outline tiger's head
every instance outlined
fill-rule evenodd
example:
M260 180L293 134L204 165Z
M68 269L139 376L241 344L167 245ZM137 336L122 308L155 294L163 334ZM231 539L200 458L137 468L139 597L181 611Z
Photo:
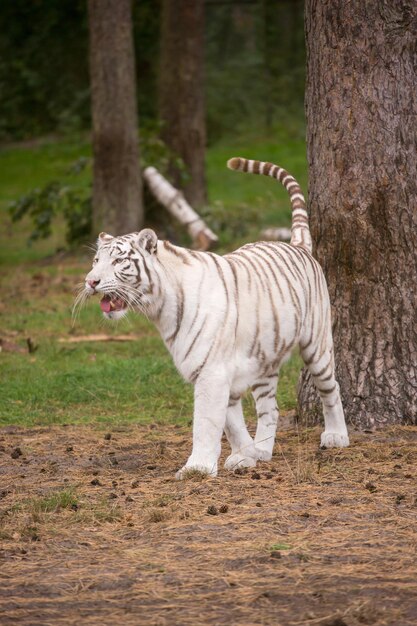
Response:
M152 271L157 249L157 237L154 231L148 229L118 237L114 237L106 233L101 233L98 238L97 249L92 268L85 278L84 295L90 296L98 293L102 295L100 306L104 316L109 319L116 320L122 318L130 308L146 310L146 304L153 289L152 280Z

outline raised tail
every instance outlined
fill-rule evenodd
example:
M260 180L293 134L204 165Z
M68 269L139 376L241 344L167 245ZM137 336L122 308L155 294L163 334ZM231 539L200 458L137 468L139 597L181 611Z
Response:
M292 210L291 245L302 247L310 253L312 252L312 243L308 220L308 215L306 209L305 199L300 187L295 178L282 168L271 163L237 157L228 160L227 164L228 168L239 171L250 173L266 175L279 180L288 192L290 199Z

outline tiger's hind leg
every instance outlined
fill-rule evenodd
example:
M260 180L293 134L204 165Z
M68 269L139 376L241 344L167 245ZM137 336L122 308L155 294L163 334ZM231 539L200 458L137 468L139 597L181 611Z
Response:
M255 400L258 419L255 440L255 446L260 460L270 460L272 456L279 415L278 406L276 400L276 393L278 381L278 374L277 374L257 380L252 387L252 394Z
M225 462L225 468L232 471L239 467L255 467L258 454L253 440L247 429L243 413L241 397L231 395L229 399L229 405L227 410L225 432L228 440L231 446L231 453Z
M327 340L328 347L324 350L320 350L320 345L316 346L311 344L306 348L301 348L301 354L305 364L310 372L322 402L325 426L325 429L321 436L321 446L325 448L340 447L346 447L350 444L340 395L339 386L335 378L335 371L332 344L332 340Z

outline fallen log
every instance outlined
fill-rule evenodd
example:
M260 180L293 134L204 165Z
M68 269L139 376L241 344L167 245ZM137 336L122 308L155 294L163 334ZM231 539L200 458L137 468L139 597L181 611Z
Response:
M146 167L143 172L143 177L152 193L159 202L181 223L185 226L193 241L195 247L200 250L207 250L214 247L218 242L218 238L205 223L204 221L188 203L181 192L170 184L160 173L155 167Z
M261 234L262 239L274 241L278 240L279 241L289 241L291 238L291 229L283 227L271 227L262 231Z

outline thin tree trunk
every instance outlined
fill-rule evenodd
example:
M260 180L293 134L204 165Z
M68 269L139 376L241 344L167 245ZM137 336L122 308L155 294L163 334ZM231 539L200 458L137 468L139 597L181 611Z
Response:
M416 72L417 62L417 6L414 0L381 0L374 2L335 0L306 0L307 70L307 105L310 220L316 255L327 276L333 310L335 351L338 378L348 421L362 427L374 427L392 422L417 423L417 124ZM317 402L310 381L303 374L299 396L302 412L305 416L316 410Z
M174 185L183 189L185 196L191 205L197 207L206 202L205 157L206 133L205 128L204 85L204 0L163 0L162 10L159 97L159 110L160 118L163 123L162 137L172 151L184 161L190 177L186 185L181 185L181 171L172 163L170 173Z
M93 226L95 233L105 230L115 235L137 230L143 226L142 182L139 168L135 68L131 12L131 0L88 0L90 36L90 64L92 107L94 168L93 175Z

